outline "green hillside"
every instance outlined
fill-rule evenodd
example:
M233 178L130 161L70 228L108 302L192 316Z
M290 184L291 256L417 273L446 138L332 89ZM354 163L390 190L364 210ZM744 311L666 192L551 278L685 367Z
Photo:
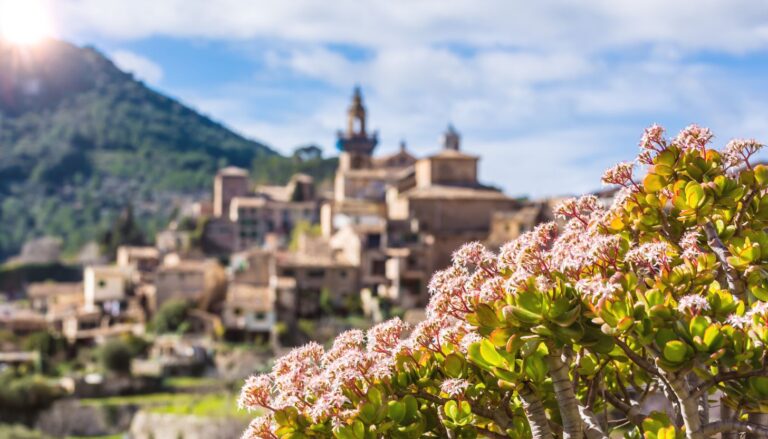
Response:
M282 170L276 175L271 171L268 178L280 181L299 169L324 179L334 168L333 160L315 159L310 163L280 156L267 146L247 139L176 101L149 88L118 68L94 48L80 48L64 42L50 42L26 51L0 43L0 260L17 252L25 240L46 235L62 236L67 250L73 251L105 230L119 211L130 203L144 229L150 233L162 226L181 202L209 193L212 176L219 167L233 165L251 169L256 179L266 180L265 168Z

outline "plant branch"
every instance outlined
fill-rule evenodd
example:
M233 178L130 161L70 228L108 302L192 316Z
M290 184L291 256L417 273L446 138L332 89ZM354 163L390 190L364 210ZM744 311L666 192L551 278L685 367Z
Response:
M768 438L768 427L763 426L746 422L736 421L730 420L732 421L719 421L707 424L692 435L693 439L702 439L707 438L719 433L737 432L748 433L757 438Z
M512 422L502 411L496 410L490 410L479 405L470 400L465 400L469 403L473 413L496 423L501 428L505 430L512 427ZM448 400L439 397L423 391L418 391L414 396L421 398L440 405L444 405Z
M720 238L713 223L710 221L704 224L704 230L707 237L707 242L710 249L714 252L724 271L730 292L739 297L743 295L743 286L735 269L730 264L727 259L731 254Z
M533 438L540 439L546 439L553 438L553 434L546 416L546 412L541 400L528 383L524 383L518 391L526 417L530 427Z
M584 424L584 436L588 439L608 439L608 437L603 431L596 417L592 411L580 405L578 408L581 417Z
M656 366L644 358L639 355L635 352L624 342L618 338L614 338L615 342L634 363L651 374L660 378L663 378Z
M763 376L768 374L768 367L762 367L762 368L746 372L727 372L721 373L697 385L690 394L694 397L699 397L703 395L712 387L722 382L735 380L757 376Z
M487 437L495 439L508 439L509 437L508 435L494 432L486 428L477 426L478 427L474 427L478 430L478 432Z
M444 432L444 433L448 439L455 439L455 434L446 424L442 407L437 407L437 412L440 423L443 428Z
M545 361L547 362L554 389L555 397L561 414L563 429L563 439L581 439L584 433L583 422L579 410L579 404L577 399L570 379L568 366L563 362L561 357L562 351L552 346L548 346L549 350L549 354L545 357Z
M753 199L756 195L758 191L753 189L742 202L742 206L737 213L732 222L736 227L735 235L738 235L741 231L743 226L742 224L742 220Z
M640 406L637 404L628 404L609 392L605 392L604 399L624 414L628 421L633 425L641 427L643 421L647 416L640 411Z

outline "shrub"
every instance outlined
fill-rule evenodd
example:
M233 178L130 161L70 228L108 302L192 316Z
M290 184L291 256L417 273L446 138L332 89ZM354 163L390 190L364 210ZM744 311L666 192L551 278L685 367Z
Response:
M133 357L141 356L145 355L148 351L152 344L152 343L144 338L137 336L133 334L127 334L120 339L128 346L131 353Z
M125 374L130 373L131 367L131 361L135 355L132 346L124 340L114 340L106 343L99 349L99 357L102 364L105 369L111 372Z
M240 405L249 409L265 408L269 414L255 419L244 437L414 438L418 437L607 438L623 432L630 438L699 438L744 432L768 438L768 425L763 421L768 403L766 347L768 336L768 238L768 167L750 164L749 158L762 146L753 141L733 141L721 152L710 147L711 132L693 125L669 141L659 126L653 126L644 133L638 162L648 167L644 178L635 177L635 164L625 162L606 172L604 182L621 187L612 206L605 210L592 195L566 201L556 210L564 225L543 224L493 253L478 243L466 244L454 254L452 266L432 277L427 319L410 332L398 318L366 331L352 330L340 335L328 351L312 342L277 360L271 374L252 376L241 390ZM643 399L651 392L665 394L671 404L670 413L650 412ZM720 394L724 420L708 420L710 399Z
M161 306L154 317L152 323L155 332L160 333L176 332L181 329L183 325L186 321L190 310L193 308L193 304L188 301L177 299L167 301Z
M0 420L10 421L1 415L9 414L12 418L14 412L20 412L24 413L45 408L49 406L57 399L64 395L63 389L58 386L50 384L43 376L37 375L21 375L9 370L0 372Z

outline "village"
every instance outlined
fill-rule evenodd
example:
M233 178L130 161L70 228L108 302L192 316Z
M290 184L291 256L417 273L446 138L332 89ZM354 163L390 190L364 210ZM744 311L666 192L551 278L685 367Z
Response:
M412 325L422 320L429 297L427 289L432 273L451 264L452 253L464 242L481 241L492 250L553 217L552 208L558 199L531 201L511 198L495 188L479 182L478 158L462 145L460 134L449 124L433 154L417 159L402 142L397 153L376 157L377 133L368 131L363 95L358 87L348 109L346 129L338 133L339 165L330 190L323 190L309 175L295 174L286 186L253 185L248 170L227 166L214 175L212 199L197 200L184 208L186 220L201 225L196 232L174 221L156 235L154 246L119 246L113 262L83 265L81 281L29 281L18 291L2 291L6 300L0 303L0 331L6 335L0 343L0 368L25 368L42 373L53 370L44 349L31 349L18 341L40 333L59 339L64 346L56 355L59 360L83 357L78 352L98 350L115 343L142 347L98 363L77 360L70 370L56 373L63 396L101 397L157 391L168 377L201 376L237 380L266 367L275 354L312 340L327 342L345 329L366 327L396 315ZM238 358L236 370L230 370L221 346L249 346L249 359ZM608 204L611 191L599 194Z

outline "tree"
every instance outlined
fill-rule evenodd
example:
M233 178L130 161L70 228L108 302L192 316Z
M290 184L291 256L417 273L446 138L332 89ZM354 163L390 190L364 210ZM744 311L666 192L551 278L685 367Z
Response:
M322 149L316 145L305 145L307 146L298 147L294 150L293 157L295 161L302 162L317 160L322 160Z
M121 212L113 224L110 230L103 234L101 242L105 249L107 254L114 258L117 252L117 248L123 245L128 245L137 246L144 245L146 241L144 234L139 225L134 218L132 205L127 205Z
M157 312L152 321L154 330L158 334L178 331L186 321L190 311L194 305L188 301L180 299L172 299L162 305Z
M398 318L378 325L366 332L352 330L340 335L328 351L312 342L277 360L271 373L248 378L240 397L241 407L267 409L267 414L253 420L245 437L310 437L369 438L378 437L607 438L623 431L628 438L706 438L721 433L730 439L743 432L755 437L768 437L765 415L768 404L768 273L764 268L768 258L768 167L750 164L749 158L763 146L752 140L733 140L722 152L709 147L710 130L690 125L673 140L664 139L662 127L652 126L644 134L637 162L648 167L643 179L635 177L633 163L622 163L604 173L604 182L622 187L611 207L605 210L592 195L566 201L556 209L565 225L543 224L493 253L478 243L466 244L454 254L452 266L432 277L427 319L410 332ZM667 395L670 410L650 411L644 400L653 393ZM710 419L710 401L720 396L720 420Z
M130 373L131 367L131 361L134 356L133 348L128 342L121 340L114 340L106 343L100 348L99 355L102 364L106 370L117 373L124 374Z

